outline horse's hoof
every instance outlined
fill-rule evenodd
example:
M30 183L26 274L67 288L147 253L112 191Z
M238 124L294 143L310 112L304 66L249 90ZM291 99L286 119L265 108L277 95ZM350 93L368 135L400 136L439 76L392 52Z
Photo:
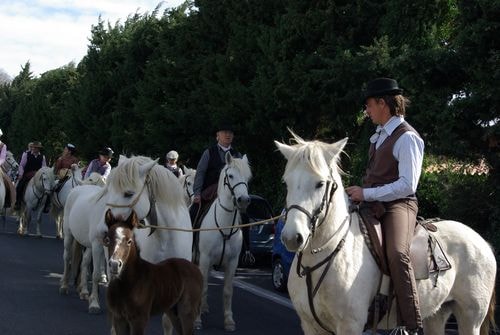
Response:
M225 325L224 329L226 330L224 331L233 332L236 330L235 324L228 324L230 325Z
M62 295L68 295L69 292L68 287L60 287L59 292Z
M89 314L100 314L101 312L101 311L100 307L91 306L88 310Z
M108 276L104 274L102 275L101 276L99 280L99 283L103 283L104 284L108 283L107 277Z
M200 321L195 321L194 324L194 329L197 330L202 330L203 326L202 328L202 322Z
M89 294L87 293L80 293L79 296L81 300L88 300L89 296Z

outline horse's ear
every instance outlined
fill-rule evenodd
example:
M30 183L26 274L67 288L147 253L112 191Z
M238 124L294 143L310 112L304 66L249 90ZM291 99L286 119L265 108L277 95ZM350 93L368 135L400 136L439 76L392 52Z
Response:
M225 155L225 160L227 165L231 164L233 157L229 151L227 151Z
M288 161L294 151L294 148L290 146L277 141L274 141L274 142L277 147L277 148L283 155Z
M345 137L345 138L334 143L329 146L337 157L343 150L348 141L348 137Z
M139 223L139 221L136 213L134 212L136 211L132 211L126 222L131 228L133 228L138 227Z
M114 219L110 209L108 209L105 214L105 222L108 227L112 226L113 222L113 218Z
M140 165L139 171L141 175L142 176L143 176L147 175L152 168L157 164L158 159L153 161L152 161L145 164L141 166Z
M247 155L245 153L242 158L243 161L247 164L249 164Z

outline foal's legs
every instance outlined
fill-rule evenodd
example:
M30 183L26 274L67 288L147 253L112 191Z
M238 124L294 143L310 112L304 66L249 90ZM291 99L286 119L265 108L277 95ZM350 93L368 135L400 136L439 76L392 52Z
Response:
M166 312L162 315L162 319L163 333L165 335L171 335L173 330L173 324L172 326L173 321L171 321L171 319Z

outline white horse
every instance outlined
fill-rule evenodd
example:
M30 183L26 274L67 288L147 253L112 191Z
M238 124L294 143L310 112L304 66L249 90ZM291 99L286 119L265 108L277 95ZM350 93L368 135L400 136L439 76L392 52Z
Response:
M35 174L28 183L23 197L24 201L21 205L19 219L18 234L23 235L27 234L32 215L34 212L36 220L36 236L42 236L40 229L42 211L48 196L51 194L55 185L55 175L53 169L50 167L41 167Z
M16 181L19 168L19 165L15 159L12 153L13 152L7 151L5 161L1 166L1 169L11 178L12 182Z
M179 177L179 181L181 184L183 188L184 192L184 198L187 206L190 207L192 203L192 201L194 197L194 192L193 190L195 174L196 174L196 170L184 166L183 169L184 174L183 175Z
M278 148L288 161L283 178L287 186L287 209L286 222L282 235L282 240L288 249L297 253L292 265L288 283L288 290L305 334L336 334L341 335L362 334L367 319L369 305L377 292L381 272L364 241L359 225L358 212L350 213L348 198L345 193L337 165L339 157L348 139L331 144L316 141L308 142L293 134L297 144L290 146L275 141ZM424 331L426 335L444 334L445 323L452 312L457 317L459 334L479 335L482 322L487 322L493 317L496 267L495 257L489 244L469 227L454 221L440 221L435 224L438 229L434 235L440 242L451 263L451 269L431 274L430 278L417 282ZM394 328L397 308L393 306L390 316L383 318L378 328Z
M6 222L6 216L12 212L13 205L15 201L15 190L14 182L16 181L19 167L19 165L10 151L7 151L5 160L1 167L2 173L9 177L11 185L6 185L5 180L1 177L0 186L0 208L2 211L2 221L5 228ZM10 194L14 199L10 199L11 207L7 208L4 208L5 204L5 199L11 188L14 191Z
M207 294L209 271L213 266L224 267L224 285L223 294L224 316L224 327L226 331L234 331L236 327L232 311L233 280L237 266L242 245L242 234L241 229L231 227L241 224L240 212L245 211L251 201L248 192L248 182L251 177L251 172L246 155L242 159L232 157L229 152L225 155L226 164L220 173L216 199L212 204L201 223L201 228L229 228L221 230L200 231L199 240L199 266L204 278L201 312L208 312ZM201 327L201 314L197 320L197 327Z
M68 294L68 283L73 280L78 266L78 260L72 258L72 254L74 241L78 242L85 250L81 264L80 280L78 290L81 299L88 299L89 303L88 311L92 314L100 313L101 309L99 303L98 284L103 275L104 262L104 252L103 247L100 241L96 239L91 239L91 235L93 235L98 223L103 220L106 206L106 199L102 195L103 187L95 185L81 185L73 189L68 195L64 209L63 229L64 241L64 247L63 256L64 268L59 290L61 294ZM87 276L91 259L93 263L92 286L92 292L89 296L89 291L87 285Z
M56 238L63 238L63 216L66 200L69 194L76 186L83 185L92 185L103 186L105 185L104 178L98 172L94 172L86 179L82 181L82 169L74 163L68 173L69 178L64 181L63 182L62 186L56 188L51 198L52 204L51 209L51 213L54 218L56 225Z

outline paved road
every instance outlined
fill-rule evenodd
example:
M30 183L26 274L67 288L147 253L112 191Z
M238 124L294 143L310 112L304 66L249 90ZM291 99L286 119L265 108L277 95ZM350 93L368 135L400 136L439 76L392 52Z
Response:
M101 305L104 309L103 313L90 316L87 312L87 303L79 299L73 289L68 296L63 296L58 293L60 279L62 272L62 241L54 238L52 223L45 218L45 224L42 228L43 239L32 235L21 237L15 233L16 225L9 219L4 228L0 227L0 334L24 335L39 334L61 334L66 335L109 334L109 326L105 310L105 287L101 287ZM252 284L252 280L263 283L270 282L269 275L257 269L241 269L236 280L233 301L233 310L237 328L236 334L282 334L301 335L299 320L288 298ZM221 274L214 272L209 284L209 301L211 312L208 316L203 317L204 329L196 334L227 334L223 329L222 306L222 287ZM162 335L159 316L151 320L147 333Z

